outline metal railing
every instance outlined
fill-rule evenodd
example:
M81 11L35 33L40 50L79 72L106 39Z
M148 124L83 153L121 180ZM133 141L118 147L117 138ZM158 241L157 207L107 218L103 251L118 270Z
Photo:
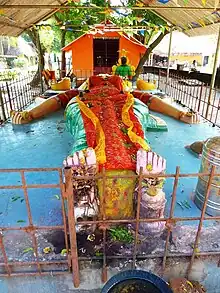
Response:
M217 86L213 89L211 101L209 99L210 91L209 84L192 78L184 74L178 73L170 72L168 82L166 76L166 70L160 69L155 73L142 74L141 77L145 80L155 81L159 89L172 98L172 100L184 107L186 107L192 111L197 112L204 118L216 126L220 127L220 90ZM40 95L42 91L40 85L32 87L30 84L35 74L30 72L13 80L9 81L0 82L0 121L6 121L10 116L10 110L22 110L30 104L31 104L36 96ZM100 71L90 70L75 70L74 73L76 76L76 82L75 86L78 87L89 77L100 73Z
M3 190L7 190L11 189L16 190L23 190L24 196L24 201L26 205L27 212L28 218L28 225L23 227L0 227L0 251L2 254L4 262L0 262L0 268L5 267L5 273L1 272L0 275L11 277L13 276L32 275L47 275L52 273L55 274L62 274L66 273L70 271L70 261L68 257L58 260L54 260L48 261L44 260L40 260L39 253L39 247L36 235L37 232L42 231L51 231L55 230L64 231L65 235L65 245L68 252L67 227L67 222L64 203L65 191L63 181L62 169L58 168L34 168L30 169L0 169L0 173L8 174L15 173L20 174L22 185L12 185L0 186L0 192ZM33 211L31 208L28 193L30 189L35 189L37 190L47 188L60 188L61 199L62 215L63 225L51 226L40 226L34 225L32 213ZM34 260L28 261L9 261L6 251L4 243L4 233L7 231L23 231L31 236L32 240L32 246L31 250L33 250ZM59 181L57 184L27 184L26 178L26 174L31 172L54 172L58 173ZM37 271L26 272L24 269L20 272L13 272L13 268L14 269L18 267L28 268L28 266L35 267L36 265ZM53 267L57 265L66 265L66 270L59 270ZM46 266L50 268L46 270L42 268ZM12 245L16 245L13 242Z
M40 85L31 85L32 80L36 73L37 72L27 72L27 73L20 75L14 79L7 81L1 81L0 84L0 121L6 121L10 116L10 111L15 110L20 111L24 109L30 104L31 104L36 96L40 95L41 91Z
M162 258L162 276L167 264L167 258L184 257L190 257L187 272L189 276L196 256L220 255L220 251L204 251L198 249L201 232L204 221L216 221L220 220L220 216L205 216L205 213L210 192L213 178L220 177L220 174L215 174L215 167L212 168L210 173L203 173L181 174L178 166L175 174L152 175L143 175L142 170L139 175L125 175L115 176L106 174L105 168L99 175L87 176L74 176L72 168L65 168L64 171L65 184L63 184L63 175L60 168L5 169L1 169L0 173L6 173L17 172L21 174L22 181L22 185L0 186L0 190L9 189L23 189L26 206L28 213L29 224L25 227L0 227L0 250L3 256L3 261L0 266L5 268L5 272L1 272L0 276L4 276L8 277L24 275L38 275L66 273L72 270L74 286L78 287L80 283L79 265L79 261L92 260L102 261L102 279L104 283L108 278L107 270L108 264L108 260L121 259L131 259L133 268L135 268L137 259L158 258ZM128 219L107 219L105 208L106 202L106 187L108 178L112 179L117 178L131 179L135 180L138 187L138 191L136 211L135 217ZM140 218L141 189L143 178L173 178L174 180L169 216L162 218ZM60 188L61 192L63 225L59 226L37 226L33 224L32 213L30 206L28 194L28 190L35 188ZM177 190L180 178L195 178L207 175L207 188L200 217L178 217L174 216L174 212L177 201ZM77 180L92 180L96 181L102 179L103 196L100 199L99 218L76 222L74 212L74 206L76 202L74 187ZM65 233L65 243L67 251L69 251L68 242L68 238L70 241L70 251L66 260L46 261L39 260L37 239L35 233L40 230L63 230ZM15 230L21 230L31 234L34 250L35 260L24 262L9 261L5 248L3 231L13 231ZM163 254L157 252L145 254L138 254L139 228L140 223L158 223L161 222L166 223L166 231L167 231L164 248ZM107 235L108 225L124 225L131 224L135 226L134 231L133 246L132 253L128 255L108 255L106 250L108 239ZM91 255L79 256L80 252L77 246L77 240L76 225L99 225L107 228L102 229L102 248L101 255ZM170 235L176 222L198 222L195 240L190 253L181 252L177 253L169 253L170 246L169 245ZM41 172L44 171L56 171L59 175L59 184L27 184L25 177L25 172ZM54 270L52 266L49 271L42 270L44 265L54 265L54 263L67 265L67 271ZM12 269L19 266L31 266L36 268L35 271L14 273ZM65 210L65 201L67 198L67 210ZM66 212L68 216L68 222L66 218Z
M187 108L192 111L197 112L205 119L213 124L213 126L217 126L220 127L220 88L216 86L212 92L212 97L209 101L210 92L210 88L208 82L201 81L196 79L189 76L191 75L181 74L181 72L175 71L170 72L168 80L167 79L167 74L166 70L160 69L154 73L150 73L142 74L141 77L145 80L155 80L158 88L168 96L175 102L180 105Z

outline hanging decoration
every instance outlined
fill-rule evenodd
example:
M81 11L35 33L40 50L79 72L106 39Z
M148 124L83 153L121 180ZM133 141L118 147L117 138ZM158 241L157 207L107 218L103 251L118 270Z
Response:
M159 3L166 4L170 1L168 0L158 0Z
M203 27L207 26L206 25L203 19L201 19L197 22Z
M142 0L140 3L147 5L151 4L154 0ZM167 4L170 0L157 0L158 2L163 4ZM219 0L213 0L215 1L214 5L215 9L217 9L219 4ZM201 0L203 6L205 7L207 3L207 0ZM185 6L186 5L188 4L190 0L183 0ZM173 0L174 3L178 5L178 0ZM136 3L137 6L140 6L139 2L138 0ZM144 5L141 6L142 8Z
M97 12L100 14L111 15L109 14L113 13L113 10L111 8L107 7L104 11Z
M136 2L136 6L139 7L143 7L144 5L145 4L141 1L137 0Z
M207 26L207 25L214 24L220 22L220 15L218 11L215 11L210 14L211 15L206 16L203 18L199 19L196 21L190 23L186 25L177 25L177 28L182 29L180 30L185 31L191 29L203 27L203 28Z

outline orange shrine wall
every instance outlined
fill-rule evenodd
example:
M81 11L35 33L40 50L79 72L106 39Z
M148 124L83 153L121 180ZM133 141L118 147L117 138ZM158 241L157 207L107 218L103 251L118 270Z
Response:
M83 77L92 75L93 65L93 36L89 35L86 35L79 40L80 41L75 42L73 46L72 47L72 64L74 72L75 73L77 77Z
M136 67L138 67L137 66L142 55L143 54L145 53L146 49L140 45L138 45L134 43L128 39L122 36L120 39L120 45L119 43L120 52L123 48L124 49L127 51L128 51L127 56L130 62L130 64Z

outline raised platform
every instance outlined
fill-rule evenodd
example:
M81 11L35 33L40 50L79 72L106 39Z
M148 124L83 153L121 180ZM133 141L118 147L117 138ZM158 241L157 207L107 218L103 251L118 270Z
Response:
M8 123L4 126L0 126L0 168L22 168L45 167L61 167L63 159L70 152L73 141L70 135L65 130L65 126L62 110L46 118L28 125L19 126L13 126ZM168 128L168 132L149 132L148 138L153 150L166 158L167 162L167 173L175 173L176 165L180 166L181 173L194 173L199 172L200 160L187 151L184 146L196 140L203 140L209 137L219 135L219 129L211 127L207 122L199 125L188 125L184 124L162 115L156 114L167 122ZM33 190L29 193L31 208L33 208L33 216L34 224L41 225L60 225L62 220L60 202L55 195L59 195L59 191L50 189L38 190ZM19 200L14 202L11 199L22 194L22 192L15 190L0 190L0 226L25 226L27 222L27 213L24 206ZM201 212L195 205L192 200L193 193L196 186L197 179L187 179L181 179L177 193L177 202L186 201L190 203L190 208L184 208L177 204L175 208L175 216L182 217L186 217L199 216ZM38 174L33 172L28 177L28 183L32 184L37 183L53 183L57 182L57 176L51 172L49 173ZM7 248L12 256L16 255L17 249L21 252L31 245L29 239L25 240L25 247L18 236L7 239L8 243L12 243ZM55 279L54 287L50 287L53 282L53 277L44 277L45 287L50 291L40 291L42 286L36 284L34 292L42 293L51 291L55 292L59 292L61 278L57 277ZM19 185L21 179L15 174L11 174L7 176L0 173L0 185ZM165 185L165 190L167 201L167 215L169 209L173 183L168 179ZM184 223L179 223L177 230L184 234L187 230L188 246L192 242L191 235L195 235L195 227L186 227L186 230L181 232L180 226ZM0 287L0 293L7 292L7 287L15 288L17 283L14 281L10 284L4 281ZM68 283L71 289L65 292L72 292L73 288L71 278L64 277L65 287ZM181 238L174 239L180 249L184 249ZM29 288L30 278L28 283L27 277L24 282L24 288ZM94 274L94 270L87 269L87 275ZM151 260L146 260L147 268L152 264ZM15 247L12 245L15 238L17 242ZM23 255L24 259L28 260L28 255ZM46 245L45 240L41 242L44 247ZM91 288L98 288L96 283ZM216 239L213 238L212 243L216 243ZM218 238L219 233L214 233L216 236ZM153 266L157 266L155 261ZM190 246L185 249L188 251ZM90 287L82 287L86 289ZM26 222L21 223L21 220Z
M0 127L0 135L1 139L0 150L0 168L17 168L50 167L60 167L64 158L70 152L73 141L71 135L65 131L65 123L62 110L48 117L27 125L16 125L14 126L9 123ZM176 166L180 166L181 173L195 173L199 171L200 163L199 159L187 151L184 147L189 144L197 140L203 140L209 137L219 135L220 131L219 128L214 128L208 123L204 123L197 125L187 125L173 119L160 114L155 115L162 118L167 122L168 128L168 132L149 132L148 138L153 150L167 159L167 173L175 173ZM181 179L179 188L177 194L177 201L185 200L190 201L191 209L183 209L178 205L175 207L175 216L199 216L200 212L191 201L192 195L196 185L197 179ZM10 215L10 219L6 219L4 215L5 198L1 195L0 200L0 224L2 216L4 222L13 223L13 214ZM0 184L9 185L17 180L16 176L4 176L0 173ZM168 203L169 204L172 187L170 180L167 180L165 187ZM38 178L39 175L33 173L30 177L30 181L43 180ZM51 211L53 209L55 202L51 200ZM39 201L36 197L36 206L39 206ZM14 195L14 192L8 191L6 192ZM48 220L53 221L53 217L49 217ZM48 182L51 179L47 177ZM57 217L54 218L57 222Z

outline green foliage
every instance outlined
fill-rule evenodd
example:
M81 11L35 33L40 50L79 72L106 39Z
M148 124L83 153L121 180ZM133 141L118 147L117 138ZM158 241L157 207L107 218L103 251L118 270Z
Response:
M100 257L103 256L103 252L99 251L96 251L95 254L96 257Z
M24 248L23 253L25 253L32 252L33 250L33 248L31 247L29 247L25 249Z
M25 57L21 56L18 57L18 58L14 60L14 66L20 68L27 67L28 65L28 61Z
M52 51L53 47L53 46L55 35L54 31L53 31L52 27L48 26L42 26L39 30L39 34L41 43L42 45L46 50L49 54Z
M21 196L14 196L11 198L11 202L14 202L18 200L19 199L21 199Z
M135 31L132 29L126 30L127 35L140 35L139 40L148 46L155 42L155 39L161 40L161 31L164 36L166 29L167 23L158 16L153 13L152 11L143 9L137 10L128 9L137 5L136 0L120 0L121 4L126 9L112 9L111 13L103 13L108 7L108 1L104 0L83 0L79 3L70 0L68 4L74 8L69 10L61 9L50 18L42 22L35 27L39 32L41 47L41 58L45 52L52 52L56 53L61 52L61 48L90 30L94 24L99 24L105 20L109 20L121 27L137 26L142 28ZM78 6L94 6L98 9L79 9ZM138 65L139 71L147 56L143 56L140 61L140 64ZM30 41L30 37L25 33L23 36L25 40ZM139 0L140 3L143 0Z
M17 47L18 43L18 39L15 37L9 37L9 45L12 47Z
M123 227L118 227L114 228L109 229L111 238L113 241L117 241L127 243L131 243L133 240L134 239L132 233L127 228Z
M0 73L0 81L5 81L12 80L16 78L18 74L16 71L7 70ZM12 199L10 199L13 201L16 201Z

